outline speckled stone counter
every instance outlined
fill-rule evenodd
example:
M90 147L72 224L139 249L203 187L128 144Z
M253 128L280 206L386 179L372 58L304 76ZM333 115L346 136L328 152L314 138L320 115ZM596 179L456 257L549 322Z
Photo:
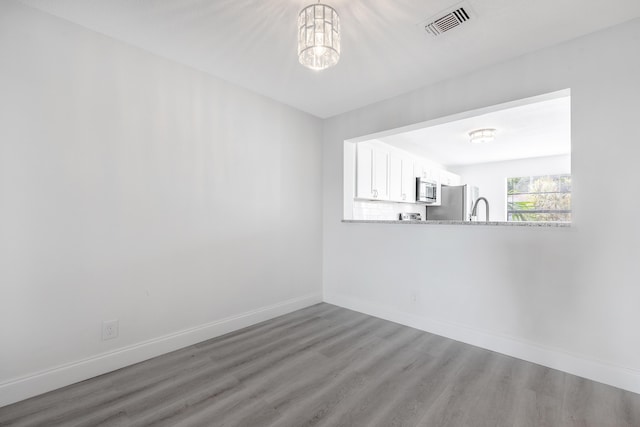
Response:
M418 221L385 220L341 220L345 223L370 223L393 224L431 225L454 225L477 226L490 226L541 227L571 227L571 223L561 222L513 222L491 221L487 222L481 221L458 221L440 220Z

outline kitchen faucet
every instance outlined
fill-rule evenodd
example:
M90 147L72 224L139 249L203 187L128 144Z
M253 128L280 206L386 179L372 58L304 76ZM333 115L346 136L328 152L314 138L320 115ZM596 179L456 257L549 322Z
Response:
M477 216L477 211L478 203L481 199L485 202L486 210L485 221L489 222L489 204L488 200L484 197L478 197L474 202L470 216L470 221L471 221L473 217Z

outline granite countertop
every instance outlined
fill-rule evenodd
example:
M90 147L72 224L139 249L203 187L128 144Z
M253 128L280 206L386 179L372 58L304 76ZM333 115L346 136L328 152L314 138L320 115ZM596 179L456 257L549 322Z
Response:
M524 222L484 221L464 221L442 220L415 221L401 220L341 220L345 223L370 223L393 224L405 224L428 225L458 225L481 226L504 226L527 227L571 227L571 223L565 222Z

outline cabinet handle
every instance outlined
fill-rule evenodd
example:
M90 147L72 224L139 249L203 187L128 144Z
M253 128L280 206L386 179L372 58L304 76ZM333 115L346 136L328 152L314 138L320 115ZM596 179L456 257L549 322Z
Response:
M378 197L378 192L377 190L373 190L373 197L376 198Z
M406 194L403 193L402 196L402 200L406 200Z

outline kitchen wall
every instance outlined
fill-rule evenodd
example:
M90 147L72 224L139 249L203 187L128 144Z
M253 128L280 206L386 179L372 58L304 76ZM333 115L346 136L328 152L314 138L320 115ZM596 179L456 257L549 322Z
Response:
M324 128L323 163L324 202L323 261L324 300L379 316L631 390L640 392L640 337L636 325L640 324L640 298L638 254L640 200L630 192L640 180L640 145L637 140L640 55L631 54L640 44L640 19L549 48L326 120ZM405 225L357 223L343 223L343 177L335 172L335 164L343 164L343 140L491 105L560 90L571 88L572 129L573 225L569 228L539 228L496 226Z
M321 301L322 121L220 80L8 0L0 4L0 406L227 332L228 331ZM119 319L119 338L101 342L102 320Z
M571 174L571 155L551 156L480 164L448 168L453 172L462 176L464 182L479 187L479 194L488 199L490 206L490 221L506 221L506 179L510 177L564 174ZM478 220L485 220L485 207L481 201L478 210Z

